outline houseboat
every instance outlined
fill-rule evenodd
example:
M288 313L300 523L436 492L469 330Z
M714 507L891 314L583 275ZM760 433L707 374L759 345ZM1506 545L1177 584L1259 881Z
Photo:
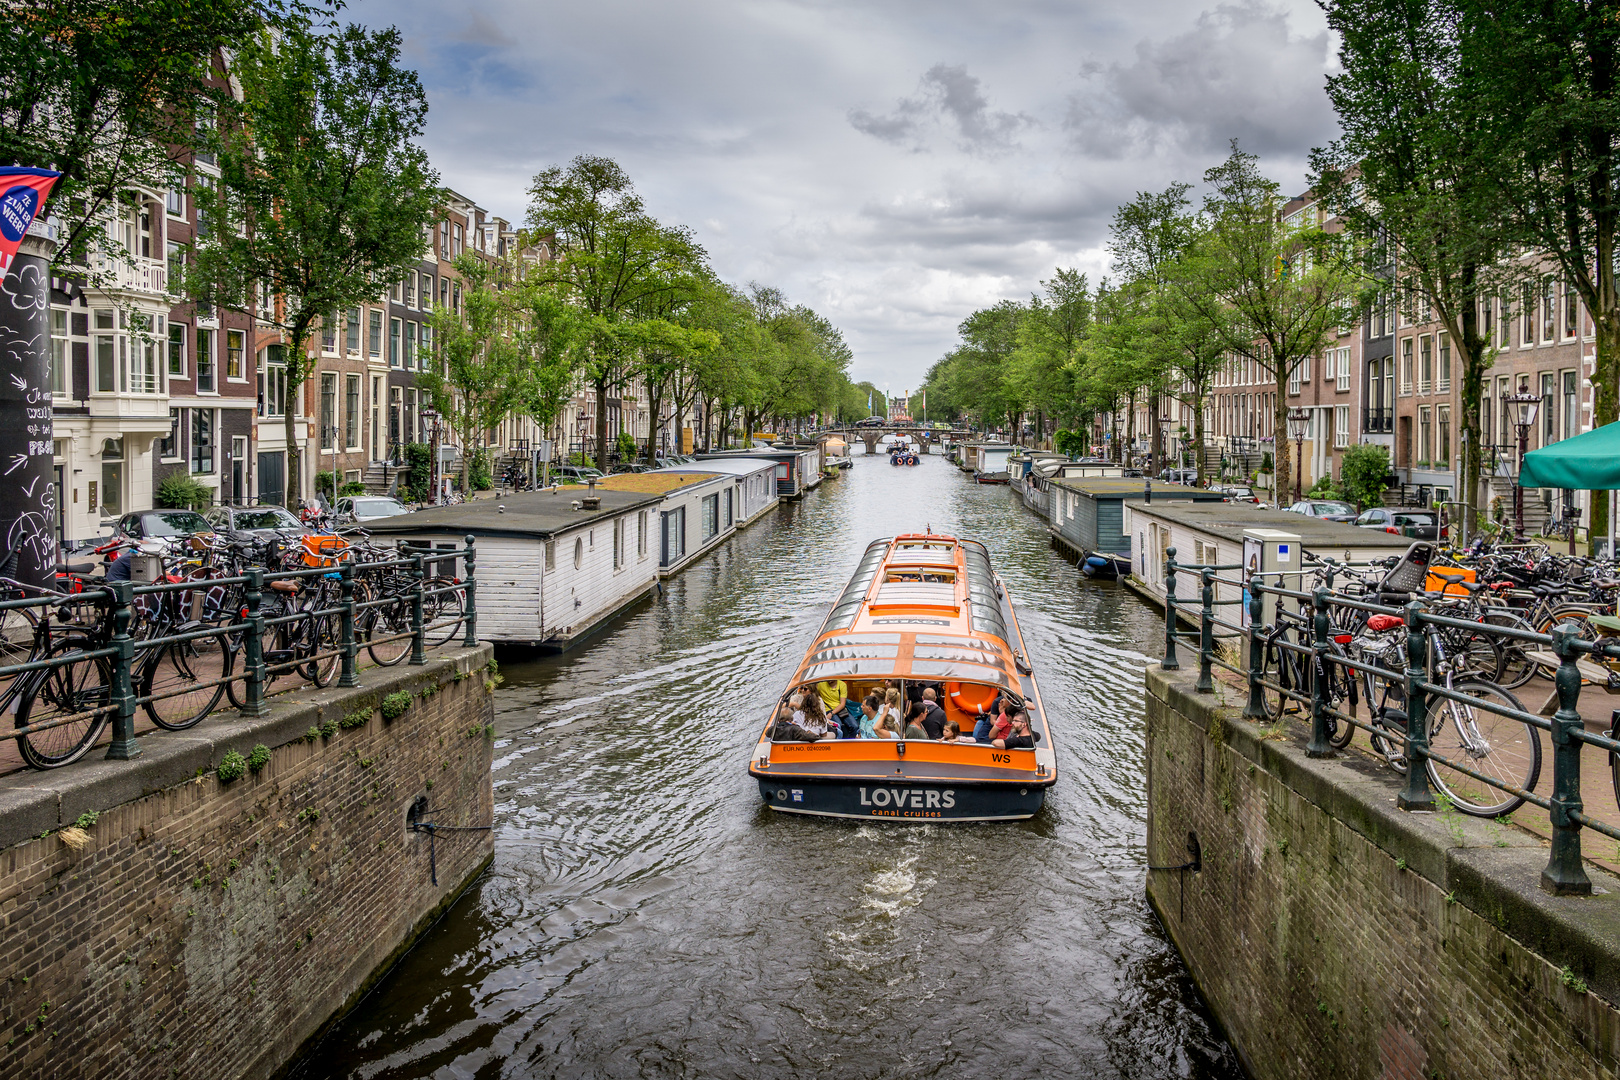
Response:
M1054 541L1076 553L1086 576L1112 579L1131 571L1131 538L1125 528L1124 503L1140 501L1223 502L1222 493L1188 486L1121 477L1054 477L1048 481L1050 529Z
M725 460L754 459L774 463L778 495L785 500L801 498L810 488L821 482L821 466L822 450L819 446L785 449L778 448L722 451L696 454L701 466L712 460Z
M1015 448L1008 444L980 444L977 449L973 471L975 483L1004 484L1010 482L1010 472L1009 461Z
M870 545L765 723L747 767L768 807L779 812L897 822L1017 820L1034 816L1057 777L1051 726L1041 701L1011 601L982 543L929 532L876 541ZM929 687L968 741L823 737L812 741L777 741L776 713L795 693L816 694L821 684L843 682L845 698L856 701L894 685L908 703ZM970 740L978 712L992 709L1003 698L1028 710L1034 748L1002 748Z
M1010 484L1014 492L1025 506L1044 518L1048 516L1046 509L1049 495L1042 480L1055 474L1062 465L1070 460L1066 455L1036 450L1021 450L1013 455L1009 462Z
M656 495L662 497L657 509L656 532L657 577L671 577L730 536L738 528L740 503L734 477L716 470L689 467L638 473L613 474L594 482L589 490L596 492L621 491ZM570 485L560 490L578 495L588 489Z
M372 521L367 529L379 539L445 549L460 548L468 535L475 538L479 639L560 652L570 647L655 590L659 566L658 536L662 492L568 488L518 493Z
M721 474L731 477L733 489L732 504L737 528L746 527L778 506L780 502L775 472L776 462L749 457L726 459L711 458L700 465L671 466L654 471L658 473L689 473Z

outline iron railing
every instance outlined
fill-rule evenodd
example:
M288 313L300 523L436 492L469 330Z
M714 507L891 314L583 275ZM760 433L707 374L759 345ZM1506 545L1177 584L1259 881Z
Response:
M1285 588L1280 580L1289 574L1270 571L1223 579L1220 573L1245 569L1240 565L1192 565L1178 563L1171 547L1165 562L1165 625L1162 670L1178 670L1177 639L1197 637L1199 668L1195 692L1214 694L1213 668L1219 667L1246 680L1248 692L1243 718L1262 722L1268 719L1262 694L1268 690L1310 708L1309 758L1338 756L1330 741L1330 719L1405 745L1406 778L1396 804L1407 812L1437 809L1426 766L1429 760L1546 810L1551 826L1551 851L1540 880L1543 888L1556 895L1587 895L1592 887L1583 864L1581 831L1586 828L1620 842L1620 829L1586 814L1581 795L1583 746L1602 752L1611 769L1620 752L1615 730L1599 734L1586 731L1578 706L1582 677L1576 661L1589 655L1599 660L1620 660L1620 639L1582 640L1577 627L1566 622L1546 634L1513 627L1461 619L1431 611L1426 600L1413 598L1399 607L1331 590L1334 575L1349 566L1326 559L1320 571L1327 585L1309 590ZM1429 679L1429 626L1498 637L1548 649L1559 661L1553 680L1559 707L1550 718L1460 693ZM1451 699L1525 724L1551 737L1553 773L1550 797L1517 787L1431 750L1428 712L1435 699ZM1325 671L1328 664L1403 682L1407 720L1404 734L1388 726L1378 728L1329 704L1330 679L1312 678L1308 696L1265 676L1265 643L1276 627L1261 624L1267 595L1298 602L1301 615L1309 609L1311 636L1307 643L1278 641L1312 669ZM1329 638L1334 608L1401 617L1407 632L1405 671L1371 665L1331 649ZM1181 628L1182 608L1176 589L1177 572L1196 573L1200 586L1197 631ZM1247 644L1247 670L1222 657L1215 641L1217 626ZM1247 626L1218 616L1216 608L1248 604ZM1216 583L1242 588L1247 599L1216 600ZM1319 572L1296 569L1291 576Z
M336 656L339 660L337 687L361 687L357 656L361 648L410 639L408 665L425 665L429 632L462 623L461 645L471 647L477 643L476 554L474 536L468 535L462 548L436 548L400 543L400 558L360 563L344 560L335 565L269 572L252 568L240 575L138 585L127 580L87 586L82 591L0 601L0 613L32 608L46 644L55 635L85 645L104 638L106 644L0 666L0 709L17 713L17 703L53 671L105 659L111 667L105 703L84 711L15 726L3 735L18 740L50 729L96 719L99 739L102 717L111 717L112 739L105 757L124 761L140 755L134 732L139 707L213 686L241 684L240 716L262 716L268 712L268 687L281 675ZM207 682L189 682L177 689L139 694L136 673L161 649L210 637L221 638L221 649L241 646L241 670ZM160 604L166 595L206 593L240 587L242 602L228 621L183 620L173 633L135 639L130 633L137 606L146 597ZM331 647L272 663L263 655L265 632L279 624L335 617L339 631ZM336 601L322 608L301 608L279 616L265 613L264 592L272 583L334 577L338 584ZM403 602L409 603L409 630L359 639L356 622L365 611ZM367 600L356 600L356 582L378 572L409 571L410 587ZM434 624L423 615L428 599L450 593L462 598L451 617ZM429 588L429 565L451 564L460 559L463 573L449 585ZM93 620L71 613L96 608ZM42 638L38 630L31 628L36 646ZM211 707L196 723L219 710Z

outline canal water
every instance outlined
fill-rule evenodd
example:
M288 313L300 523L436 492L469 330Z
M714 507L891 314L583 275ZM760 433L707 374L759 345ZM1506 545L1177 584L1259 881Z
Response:
M977 486L938 456L907 469L858 455L852 470L750 528L670 583L664 596L621 619L585 648L560 658L505 662L496 702L494 867L346 1020L294 1069L297 1077L1011 1077L1236 1078L1243 1075L1145 901L1142 671L1162 622L1116 585L1091 583L1049 545L1044 525L1004 487ZM765 811L744 766L764 718L869 541L928 526L986 542L1014 598L1056 736L1061 778L1040 815L1021 824L883 825L796 818Z

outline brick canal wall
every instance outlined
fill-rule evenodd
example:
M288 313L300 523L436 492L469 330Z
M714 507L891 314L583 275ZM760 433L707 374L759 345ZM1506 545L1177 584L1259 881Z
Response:
M1148 897L1191 970L1206 1000L1257 1080L1305 1077L1420 1079L1613 1078L1620 1057L1620 881L1589 866L1599 896L1555 899L1537 887L1548 852L1543 842L1514 829L1455 814L1407 814L1396 809L1394 777L1353 756L1319 761L1305 758L1303 735L1256 727L1192 691L1193 672L1162 672L1148 670L1148 857L1154 866L1184 863L1189 831L1198 834L1201 871L1149 871ZM1237 692L1218 687L1216 698L1241 706Z
M439 651L428 666L365 670L362 689L296 692L274 700L271 716L248 721L217 714L190 731L142 737L143 756L131 762L85 761L61 770L0 777L0 1075L11 1077L228 1078L272 1076L324 1023L351 1003L490 861L493 841L488 831L440 833L435 844L438 885L431 883L429 837L407 829L409 808L419 796L428 799L428 818L441 825L486 826L490 823L493 686L485 647ZM270 751L257 770L226 783L214 772L228 749L248 757L257 744ZM390 721L380 714L385 697L404 691L410 708ZM82 836L65 829L86 814L96 815Z

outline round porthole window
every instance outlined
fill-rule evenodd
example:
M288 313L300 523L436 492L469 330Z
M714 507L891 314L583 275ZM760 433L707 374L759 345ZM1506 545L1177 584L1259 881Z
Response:
M581 568L583 562L584 546L584 542L582 538L578 538L576 542L573 561L576 569Z

